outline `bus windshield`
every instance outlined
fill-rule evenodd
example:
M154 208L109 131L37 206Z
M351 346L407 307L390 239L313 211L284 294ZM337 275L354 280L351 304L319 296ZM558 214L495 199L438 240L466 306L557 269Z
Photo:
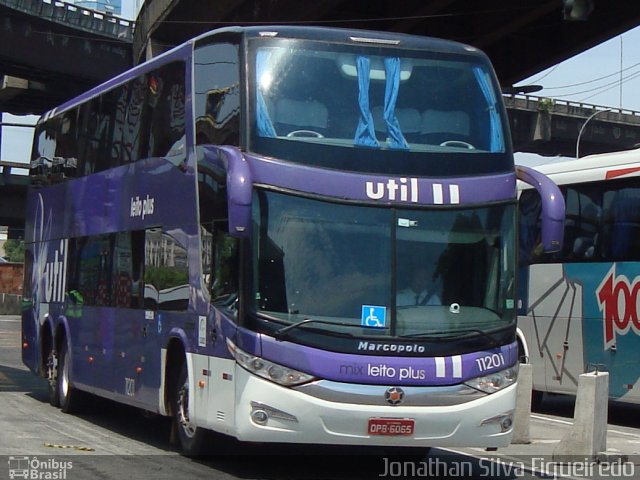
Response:
M438 337L489 331L514 324L514 238L515 208L513 204L498 206L449 210L414 210L379 208L331 203L259 190L254 196L253 261L253 295L257 312L287 325L309 319L316 321L313 328L361 336Z
M372 172L443 175L456 174L463 164L465 174L506 171L510 168L503 110L500 104L500 95L490 66L481 56L393 49L389 47L335 44L297 40L260 39L250 42L250 57L253 61L251 115L252 132L249 148L256 153L286 160L333 168Z

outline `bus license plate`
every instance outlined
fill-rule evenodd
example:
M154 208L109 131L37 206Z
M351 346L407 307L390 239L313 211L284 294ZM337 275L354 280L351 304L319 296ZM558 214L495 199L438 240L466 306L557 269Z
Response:
M414 419L369 418L368 423L368 435L394 435L398 436L403 435L413 435L415 422Z

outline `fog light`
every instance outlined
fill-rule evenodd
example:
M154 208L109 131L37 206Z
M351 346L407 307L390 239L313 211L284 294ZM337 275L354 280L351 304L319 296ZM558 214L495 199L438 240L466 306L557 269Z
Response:
M493 424L498 424L502 433L509 431L512 427L513 423L513 419L512 418L513 412L509 412L495 416L486 419L481 422L481 426Z
M266 425L268 421L269 417L267 413L263 410L254 410L251 414L252 421L257 424L262 425Z
M269 419L274 419L287 421L297 423L298 419L293 415L268 405L261 402L251 401L250 404L252 408L251 417L255 424L265 425Z
M501 423L501 428L503 432L506 431L507 431L511 428L512 424L513 423L511 418L509 417L507 417L503 419Z

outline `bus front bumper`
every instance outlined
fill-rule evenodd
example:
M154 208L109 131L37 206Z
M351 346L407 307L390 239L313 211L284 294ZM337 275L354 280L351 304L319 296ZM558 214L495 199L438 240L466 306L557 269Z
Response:
M516 384L492 394L476 397L472 400L454 405L436 406L418 406L388 405L381 402L377 405L331 401L278 385L258 377L237 366L236 371L236 386L235 431L238 440L258 442L333 444L383 446L500 447L507 446L511 442L513 414L516 396ZM357 385L345 385L346 388L358 389ZM427 387L423 387L423 394L428 394Z

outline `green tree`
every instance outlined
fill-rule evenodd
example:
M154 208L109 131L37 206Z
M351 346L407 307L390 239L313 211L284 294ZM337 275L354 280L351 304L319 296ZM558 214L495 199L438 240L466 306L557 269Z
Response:
M154 286L158 291L174 287L188 284L188 276L186 271L180 270L174 267L158 266L147 266L145 271L144 280L146 284Z
M6 259L11 262L17 262L21 263L24 262L25 249L24 242L25 241L13 239L7 239L4 245L4 249L6 254Z

